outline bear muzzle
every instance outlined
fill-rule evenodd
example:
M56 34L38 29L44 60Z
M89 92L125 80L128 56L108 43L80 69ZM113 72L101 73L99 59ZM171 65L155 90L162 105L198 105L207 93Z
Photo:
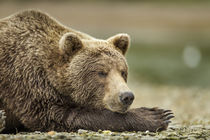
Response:
M106 100L106 108L114 112L122 113L126 113L130 106L133 102L134 98L135 98L133 93L132 92L128 92L129 91L125 92L122 92L118 93L118 94L117 98L115 98L116 96L108 100Z
M133 102L134 98L134 94L131 92L122 92L124 93L120 93L119 98L121 103L125 106L130 106Z

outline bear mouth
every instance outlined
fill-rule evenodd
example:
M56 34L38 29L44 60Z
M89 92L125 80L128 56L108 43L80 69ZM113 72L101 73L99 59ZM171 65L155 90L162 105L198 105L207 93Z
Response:
M129 106L125 106L121 105L120 106L118 105L114 106L116 105L106 105L106 108L111 111L113 112L122 113L120 114L125 114L128 110L130 106L129 104Z

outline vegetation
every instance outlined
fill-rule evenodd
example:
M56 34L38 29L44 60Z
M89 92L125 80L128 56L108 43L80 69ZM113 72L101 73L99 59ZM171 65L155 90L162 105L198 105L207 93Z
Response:
M79 129L76 133L70 132L72 133L59 133L52 131L45 133L38 132L32 133L21 133L14 135L0 135L0 139L4 140L5 139L18 140L16 139L27 140L35 139L44 140L50 139L55 140L61 140L59 139L68 140L96 140L110 140L108 139L117 140L125 140L146 139L156 139L167 140L192 139L201 139L205 140L210 138L210 128L209 126L203 127L205 126L200 126L196 125L198 126L191 126L191 129L190 129L186 127L177 126L171 127L166 131L157 133L147 132L126 132L120 133L108 131L100 131L96 132Z
M165 84L165 85L188 86L205 87L209 87L210 83L210 67L209 63L210 57L210 48L205 46L201 46L197 47L198 54L200 52L201 57L197 65L192 68L187 65L184 59L184 51L187 46L177 46L174 44L163 45L149 44L134 44L130 50L127 57L130 68L130 74L135 75L136 79L149 83L157 84L161 85ZM195 57L197 56L192 56Z

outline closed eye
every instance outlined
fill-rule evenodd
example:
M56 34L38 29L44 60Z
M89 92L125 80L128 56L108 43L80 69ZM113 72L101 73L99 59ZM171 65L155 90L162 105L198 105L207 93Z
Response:
M125 71L121 71L121 75L124 79L127 83L127 72Z
M99 76L104 78L107 77L108 73L103 71L99 71L98 74Z

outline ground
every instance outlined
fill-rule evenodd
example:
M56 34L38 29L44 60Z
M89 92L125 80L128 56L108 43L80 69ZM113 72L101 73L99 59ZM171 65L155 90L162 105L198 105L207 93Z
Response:
M205 126L207 127L197 125L195 126L191 126L190 128L181 126L172 126L166 131L158 133L144 132L126 132L120 133L108 131L99 131L97 132L89 131L81 129L76 133L57 133L53 131L46 133L34 132L36 133L20 133L16 135L0 135L0 139L10 139L17 140L22 139L26 140L37 139L42 140L51 139L56 140L60 139L71 140L82 140L80 139L89 140L91 139L96 140L106 140L110 139L115 140L126 140L145 139L159 139L166 140L170 139L174 140L183 139L205 139L203 140L208 139L210 138L210 126Z

